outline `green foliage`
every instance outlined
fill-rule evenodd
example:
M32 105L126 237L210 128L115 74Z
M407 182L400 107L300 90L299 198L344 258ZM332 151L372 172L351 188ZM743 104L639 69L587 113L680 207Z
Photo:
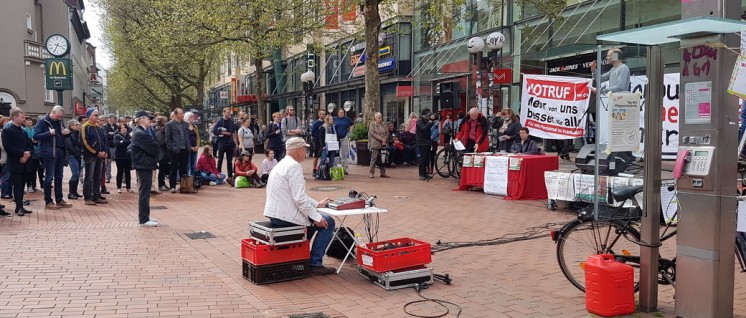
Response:
M367 141L368 139L368 127L369 126L364 123L360 123L353 125L350 132L350 140L353 141Z

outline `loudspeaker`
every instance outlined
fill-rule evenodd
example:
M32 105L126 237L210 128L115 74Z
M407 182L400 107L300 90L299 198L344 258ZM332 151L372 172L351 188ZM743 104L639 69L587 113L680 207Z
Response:
M454 92L441 92L440 99L440 103L441 109L451 109L456 107L456 93Z
M443 82L439 84L440 86L440 91L441 93L448 92L452 92L457 93L459 90L459 83L457 82Z
M576 167L585 173L594 173L596 159L598 162L600 175L615 176L625 171L634 159L634 157L631 152L614 152L609 154L605 153L606 147L605 143L599 145L600 154L597 156L595 152L595 144L586 144L579 151L575 160Z

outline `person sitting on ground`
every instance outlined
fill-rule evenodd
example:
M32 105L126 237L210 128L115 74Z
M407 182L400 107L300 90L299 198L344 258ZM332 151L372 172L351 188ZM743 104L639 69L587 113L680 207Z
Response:
M525 127L519 128L519 133L520 139L514 142L510 152L512 153L529 154L534 155L539 154L539 149L535 142L530 138L529 129Z
M334 268L322 266L322 261L327 247L334 236L335 222L331 216L319 212L317 208L326 207L330 200L328 197L318 202L307 195L305 186L306 182L304 176L302 163L306 156L306 149L309 145L300 137L290 137L285 143L286 157L277 164L270 174L266 190L266 198L264 212L264 216L269 218L274 227L284 227L301 225L307 227L307 234L309 238L318 232L312 244L310 255L311 275L328 275L337 272Z
M274 151L270 149L266 152L266 156L264 160L263 158L262 165L262 169L261 182L265 184L265 186L268 180L269 176L269 175L273 168L277 165L278 161L275 159L275 155Z
M252 156L248 151L243 151L235 163L234 171L237 176L241 176L246 177L251 184L258 188L261 188L265 186L258 174L258 168L251 162Z
M214 156L213 158L212 147L209 145L205 145L203 149L200 159L198 160L196 168L197 172L201 174L203 180L215 183L216 185L224 183L226 179L226 175L221 173L217 170L217 166Z

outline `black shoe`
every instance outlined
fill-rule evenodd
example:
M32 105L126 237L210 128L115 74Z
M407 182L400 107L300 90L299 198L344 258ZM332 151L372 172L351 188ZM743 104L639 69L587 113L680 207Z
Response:
M27 210L24 208L19 208L21 209L16 209L15 213L19 216L24 216L26 214L30 214L33 212L29 210Z
M103 200L100 198L93 201L97 204L105 204L109 202L104 200Z
M6 199L11 200L14 198L11 196L0 196L0 199Z
M5 205L1 204L0 205L0 209L2 209L6 207Z
M106 189L104 188L103 190L102 188L100 193L103 194L110 194L110 192Z
M0 217L6 217L11 215L12 214L8 213L5 211L1 209L0 210Z
M336 269L331 267L319 266L311 266L311 270L310 271L312 276L318 276L331 275L336 273Z
M30 205L32 203L28 200L23 200L23 205L26 206Z
M68 195L68 199L75 200L79 199L79 196L76 195L72 193Z
M419 179L422 180L427 180L427 177L425 176L420 176Z

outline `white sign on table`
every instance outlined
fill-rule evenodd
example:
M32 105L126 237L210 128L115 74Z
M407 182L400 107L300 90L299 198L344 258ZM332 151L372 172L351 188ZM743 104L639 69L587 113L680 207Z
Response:
M484 192L488 194L507 196L508 174L508 167L509 157L505 156L486 156L485 161L484 188Z
M636 93L619 92L610 94L610 99L608 116L609 130L609 138L606 150L608 153L613 152L635 152L639 151L640 145L640 113L639 109L640 95Z

